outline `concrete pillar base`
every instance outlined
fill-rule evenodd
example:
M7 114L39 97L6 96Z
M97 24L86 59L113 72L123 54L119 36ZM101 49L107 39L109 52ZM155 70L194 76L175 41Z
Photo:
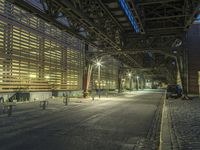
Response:
M89 92L83 92L83 97L86 98L89 96Z

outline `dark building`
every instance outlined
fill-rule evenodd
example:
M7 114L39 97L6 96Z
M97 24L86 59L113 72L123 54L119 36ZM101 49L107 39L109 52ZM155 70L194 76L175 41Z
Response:
M193 24L187 34L187 42L188 60L188 92L192 94L198 94L199 92L199 80L200 62L200 24Z

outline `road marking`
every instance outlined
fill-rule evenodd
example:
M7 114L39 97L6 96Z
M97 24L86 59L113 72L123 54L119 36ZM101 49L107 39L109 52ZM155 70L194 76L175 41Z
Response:
M166 90L164 94L164 99L162 111L161 121L160 134L160 139L159 146L158 150L162 150L163 139L162 138L163 134L162 136L163 129L163 125L164 115L164 111L166 103Z

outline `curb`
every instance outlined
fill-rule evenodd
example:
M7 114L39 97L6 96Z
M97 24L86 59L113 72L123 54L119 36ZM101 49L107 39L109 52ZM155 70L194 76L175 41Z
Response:
M179 150L179 144L177 140L177 139L173 126L173 122L170 110L168 103L168 101L166 101L166 91L164 95L164 100L162 114L161 124L160 131L160 140L159 149L157 150Z
M160 139L159 146L158 150L163 150L163 147L165 147L165 144L163 143L166 143L166 139L164 139L164 124L165 122L164 117L165 119L167 114L166 113L166 108L167 110L166 105L166 90L163 96L164 97L163 101L163 104L161 118L160 133Z

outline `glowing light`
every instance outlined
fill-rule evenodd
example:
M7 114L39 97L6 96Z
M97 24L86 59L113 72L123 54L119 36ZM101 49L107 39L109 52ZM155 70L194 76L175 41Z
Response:
M96 64L97 66L101 66L102 65L101 62L97 62Z
M47 74L45 77L45 79L49 79L50 78Z
M29 77L32 78L36 78L36 74L30 74Z

